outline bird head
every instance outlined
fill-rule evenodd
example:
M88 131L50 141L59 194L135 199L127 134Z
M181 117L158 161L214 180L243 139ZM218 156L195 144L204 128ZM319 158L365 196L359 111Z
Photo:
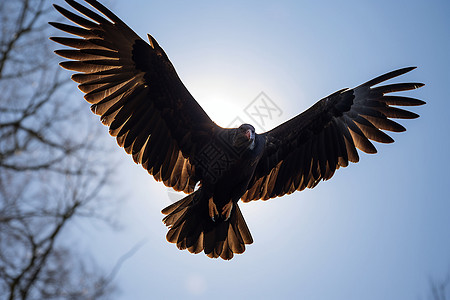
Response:
M244 147L248 148L253 149L255 144L255 129L252 125L248 124L244 124L237 128L235 134L233 141L233 145L238 148Z

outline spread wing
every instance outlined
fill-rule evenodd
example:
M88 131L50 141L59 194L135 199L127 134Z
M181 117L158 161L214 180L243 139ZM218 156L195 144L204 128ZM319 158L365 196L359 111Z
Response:
M118 144L151 174L158 180L178 191L191 192L199 179L195 172L194 157L207 142L218 127L208 116L191 95L179 78L174 68L163 50L149 34L150 45L144 41L113 13L95 0L86 0L97 12L71 0L65 1L85 17L78 15L57 5L53 5L61 14L78 26L50 22L54 27L78 37L52 37L51 40L74 49L56 50L57 54L70 60L59 64L64 68L78 72L71 77L79 85L79 89L84 92L86 101L92 104L91 108L94 113L101 116L102 123L108 126L110 134L116 137Z
M391 84L373 87L380 83L411 71L415 67L411 67L390 72L369 81L353 89L343 89L319 101L308 110L268 132L264 133L266 140L266 147L249 186L248 190L242 198L244 202L261 199L265 200L307 188L313 188L322 180L327 180L332 177L336 169L347 166L349 161L357 163L359 158L356 148L368 153L376 153L376 149L369 140L385 143L393 143L393 139L381 130L396 132L406 131L404 127L389 118L411 119L418 118L417 114L392 106L413 106L425 104L422 100L385 94L415 89L424 85L420 83L405 83Z

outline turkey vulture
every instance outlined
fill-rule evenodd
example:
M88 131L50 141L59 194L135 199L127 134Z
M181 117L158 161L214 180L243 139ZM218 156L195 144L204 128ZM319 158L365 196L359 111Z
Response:
M50 37L53 41L72 48L54 51L59 55L70 60L59 63L64 68L77 72L72 77L89 102L93 113L101 116L101 122L109 127L109 132L133 159L137 163L142 165L154 178L177 191L183 191L187 196L162 210L165 215L163 221L169 228L166 240L176 244L179 249L187 249L192 253L204 252L211 258L231 259L235 253L244 253L246 244L251 244L253 240L239 207L238 201L266 200L314 187L322 180L329 180L337 169L359 161L357 148L366 153L376 153L376 149L369 140L384 143L392 143L393 139L381 130L401 132L406 129L390 118L413 119L419 115L394 106L415 106L425 104L422 100L387 94L420 88L423 83L401 83L378 85L383 82L411 71L414 67L399 69L372 79L352 89L345 88L325 97L301 114L265 133L257 134L252 125L244 124L237 128L222 128L212 121L182 83L166 54L153 37L148 34L149 44L143 40L111 11L95 0L85 0L92 8L87 7L73 0L65 1L84 17L55 5L56 10L78 26L49 22L53 27L78 37Z

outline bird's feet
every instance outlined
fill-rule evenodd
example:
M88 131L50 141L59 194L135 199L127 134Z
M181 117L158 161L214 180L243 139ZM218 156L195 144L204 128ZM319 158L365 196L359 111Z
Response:
M225 221L226 221L230 218L233 206L233 201L231 200L223 207L222 212L222 214L221 214Z
M209 216L214 223L219 215L219 213L217 207L213 200L213 198L210 198L208 204L208 208ZM222 209L221 216L223 217L224 221L228 221L231 215L231 214L233 207L233 202L231 199Z
M212 196L209 200L208 205L209 216L210 216L213 222L215 222L215 220L218 216L219 214L216 206L214 202Z

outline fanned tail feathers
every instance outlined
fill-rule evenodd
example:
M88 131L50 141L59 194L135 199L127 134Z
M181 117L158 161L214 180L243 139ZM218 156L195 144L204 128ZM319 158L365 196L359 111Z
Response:
M237 204L234 205L228 222L220 219L213 222L208 214L207 203L198 199L199 195L198 191L191 194L162 210L162 213L167 215L163 220L164 224L170 228L166 236L168 242L175 243L180 250L186 249L190 252L196 254L204 251L207 256L211 258L216 258L220 257L225 260L230 260L235 254L242 254L245 250L245 244L251 244L253 240L242 214Z

